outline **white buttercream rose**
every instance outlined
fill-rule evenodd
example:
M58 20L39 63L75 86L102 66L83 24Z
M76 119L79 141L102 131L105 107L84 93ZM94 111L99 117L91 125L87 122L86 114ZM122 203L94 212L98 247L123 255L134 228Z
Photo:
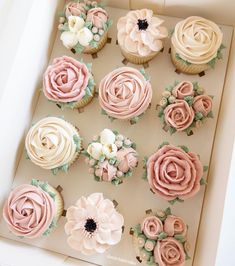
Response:
M103 153L102 148L103 148L102 144L101 144L97 142L94 142L90 144L87 149L88 154L92 157L97 160L99 160L100 157Z
M78 36L76 33L68 31L64 31L61 35L60 38L63 43L63 44L66 48L71 49L76 46L76 45L78 42L79 41Z
M85 22L81 17L75 16L69 16L68 21L69 30L72 32L78 33L77 32L82 29L85 23Z
M91 31L88 28L84 27L78 31L77 35L79 43L83 46L88 46L92 39L93 39L93 35Z
M114 133L109 129L104 129L100 134L100 142L105 145L106 144L113 144L115 141L116 137Z

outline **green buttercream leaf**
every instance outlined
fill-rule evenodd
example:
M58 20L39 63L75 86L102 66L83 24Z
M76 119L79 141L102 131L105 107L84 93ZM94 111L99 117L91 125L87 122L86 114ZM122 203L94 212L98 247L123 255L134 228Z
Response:
M42 189L43 190L47 192L48 190L48 184L46 182L42 182L40 183L39 184L39 185Z
M146 80L149 80L149 78L147 74L146 73L144 68L142 68L139 70L141 74L145 77Z
M98 47L98 43L94 40L93 40L89 43L91 47L96 48Z
M207 63L213 70L215 67L215 65L217 58L218 57L214 58L210 61Z
M164 239L168 236L167 233L166 234L163 230L158 236L158 240L160 240Z
M101 109L101 114L103 115L107 115L107 112L105 110Z
M147 170L145 171L144 172L142 176L143 179L146 180L147 180Z
M139 121L139 117L137 116L135 117L134 117L130 119L131 123L135 124L136 123Z
M167 91L172 92L172 90L173 90L175 86L173 85L169 85L164 89Z
M100 182L101 181L101 177L99 177L95 175L94 176L95 181Z
M173 205L177 202L183 202L185 201L177 197L175 199L168 201L171 205Z
M160 117L164 116L164 109L161 105L159 108L158 117Z
M106 21L107 29L106 30L110 28L112 26L113 22L113 20L112 19L108 19L107 23Z
M176 131L176 129L172 127L169 127L169 131L171 135L175 133Z
M166 216L171 215L172 214L171 209L169 206L165 211Z
M114 165L116 163L117 159L116 157L109 159L109 164Z
M74 48L76 52L76 53L80 54L84 49L84 46L83 46L78 42Z
M187 105L192 106L194 98L193 96L188 96L184 97L184 100L189 104Z
M53 198L55 201L56 194L52 192L48 191L48 193L52 199Z
M200 183L200 185L207 185L207 180L206 182L205 178L201 178Z
M211 110L207 115L208 118L214 118L213 112Z
M99 158L99 162L104 162L105 158L105 155L101 155Z
M39 184L38 180L34 179L31 180L31 185L35 186L36 187L40 186L39 185Z
M185 259L188 260L192 258L188 255L188 253L187 252L185 253L186 255Z
M52 174L55 175L58 173L59 169L60 168L53 168L55 169L51 169Z
M66 173L68 172L69 166L70 165L66 164L62 166L61 169L63 171Z
M132 230L133 230L135 235L138 236L141 234L142 234L141 226L142 225L139 224L135 225L133 228L132 226Z
M59 17L65 17L65 15L64 11L59 11L58 14Z
M191 82L193 83L193 87L194 91L197 91L199 88L198 82Z
M203 115L201 112L196 112L195 115L195 120L197 121L203 119L204 116Z
M157 147L159 148L157 149L161 149L163 146L169 145L169 142L165 141Z
M114 122L112 121L116 120L116 118L109 116L108 116L111 122Z
M133 174L131 170L129 169L125 174L124 172L124 177L129 177L133 175L131 174Z
M84 27L85 27L91 30L92 28L92 22L88 21L86 21L84 25Z
M174 234L174 238L178 241L183 244L185 242L185 238L181 235L180 234L176 234L175 236Z
M132 143L131 146L132 148L136 150L137 146L136 143Z
M117 186L122 183L120 179L117 178L113 178L115 179L112 179L111 183L116 186Z
M146 170L146 166L148 161L148 157L146 156L145 155L143 161L144 167Z
M189 151L188 147L187 147L183 145L180 145L182 146L178 146L187 153L189 152Z
M92 68L92 63L87 63L86 65L89 71L91 72Z
M209 168L208 166L203 166L203 172L207 172Z
M80 17L85 20L86 18L86 14L82 13L81 12Z
M62 24L60 28L61 33L62 32L67 31L69 31L68 23L64 23L66 24Z
M186 65L191 65L191 63L181 58L177 52L175 56L176 58L176 59L180 61Z

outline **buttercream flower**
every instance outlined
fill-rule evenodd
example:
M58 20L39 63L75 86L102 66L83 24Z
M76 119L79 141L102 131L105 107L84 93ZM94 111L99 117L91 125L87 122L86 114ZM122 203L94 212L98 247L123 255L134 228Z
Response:
M114 133L109 129L104 129L100 134L100 140L101 144L113 144L115 141L116 137Z
M88 154L92 157L97 160L99 160L100 156L104 155L103 154L103 147L101 143L96 142L92 142L91 145L90 143L87 149Z
M154 256L155 262L159 264L159 266L169 266L167 265L181 266L185 265L185 260L186 258L183 246L181 243L172 237L168 237L164 239L159 241L158 240L154 250Z
M69 2L66 6L65 11L65 15L68 20L69 16L79 16L83 13L84 14L86 13L85 6L85 4L84 3L76 2Z
M144 246L147 251L152 251L154 249L156 242L152 240L150 240L148 239L145 243L145 245Z
M181 236L186 237L187 233L187 226L181 218L173 215L168 215L165 221L164 222L164 232L166 232L168 236L172 236L172 237L177 234L179 235L183 235Z
M212 101L211 97L210 97L206 95L199 95L194 98L193 105L193 110L194 108L195 112L199 112L203 114L203 116L207 116L208 114L212 109Z
M163 225L160 219L155 216L149 216L145 218L141 225L141 229L143 233L144 233L147 238L154 240L156 240L158 236L163 230Z
M16 235L28 238L36 238L42 236L49 227L55 215L55 204L53 200L48 193L43 190L39 187L31 185L22 185L12 190L7 200L4 205L3 210L3 216L8 225L10 231Z
M150 187L153 192L167 200L173 200L178 197L183 200L194 196L200 189L200 181L203 175L203 167L197 154L190 152L186 153L183 149L170 145L166 145L161 148L148 159L147 164L147 176Z
M117 156L117 161L119 162L117 167L121 172L125 173L137 166L138 160L137 156L138 156L137 152L132 148L126 148L124 149L120 149L117 153L116 158Z
M194 94L193 86L192 82L188 81L183 81L181 82L177 85L176 85L172 91L172 94L178 99L184 99L184 97L189 96L193 96Z
M150 82L146 80L144 76L136 69L129 67L120 67L105 76L101 81L99 87L99 102L102 109L106 111L108 115L115 118L122 119L130 119L139 115L145 112L149 105L151 101L152 97L152 88Z
M98 28L104 28L104 26L108 19L108 15L106 11L102 8L98 7L96 7L89 10L88 9L86 21L88 21L92 23L92 25Z
M110 164L109 163L106 159L105 161L99 164L99 168L96 170L99 170L99 172L98 176L102 178L103 181L112 181L112 179L116 176L117 172L117 168Z
M114 144L105 144L107 145L103 145L102 151L103 153L106 157L107 158L109 159L115 157L117 155L117 151L118 149L116 145Z
M69 30L72 32L76 33L81 29L82 29L85 23L85 22L81 17L75 16L69 16L68 21Z
M191 106L189 106L187 102L184 100L176 100L175 103L169 105L164 109L165 121L168 125L174 128L178 131L182 131L188 128L192 123L194 119L194 112Z
M222 41L223 35L219 27L213 22L204 18L196 16L192 16L183 20L176 24L171 40L176 53L178 53L182 59L189 62L193 64L206 64L217 56L217 52L221 45Z
M78 61L72 57L62 56L54 59L51 65L49 65L43 76L43 91L45 95L49 100L61 102L66 102L79 101L85 96L86 90L90 76L89 70L85 64Z
M125 17L121 17L118 21L117 25L118 33L118 41L119 45L129 52L137 55L144 56L151 54L153 52L157 52L161 50L163 46L162 40L168 36L168 32L166 28L162 26L164 21L159 18L153 16L153 10L143 9L141 10L134 10L129 12Z
M81 252L86 255L97 253L104 253L110 246L115 245L121 240L122 232L122 227L124 223L123 216L116 211L113 202L108 199L104 199L103 194L99 193L94 193L87 197L82 197L77 201L75 205L68 208L66 216L67 222L65 225L65 231L68 236L67 241L70 247L76 250Z
M77 37L80 44L85 47L89 45L89 44L92 40L93 39L93 35L91 31L86 27L84 27L77 32Z
M65 31L61 34L60 38L63 43L64 46L68 49L73 49L71 48L75 47L79 40L77 33L69 31Z

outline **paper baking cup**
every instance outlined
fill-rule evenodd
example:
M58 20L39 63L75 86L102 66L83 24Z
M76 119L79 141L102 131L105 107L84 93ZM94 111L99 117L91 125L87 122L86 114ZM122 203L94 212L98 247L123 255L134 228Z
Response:
M77 109L84 107L90 103L94 97L95 93L95 87L94 85L91 92L92 94L91 96L87 96L85 97L75 104L74 108L78 108Z
M89 46L85 48L82 52L86 54L92 54L96 53L102 49L106 43L108 38L108 31L106 31L103 35L99 42L98 41L98 46L96 48L94 47Z
M55 199L54 203L55 201L56 211L55 215L54 219L55 217L55 222L57 223L59 219L62 215L64 208L64 202L62 196L55 188L48 184L48 192L53 192L51 193L55 194Z
M198 74L210 68L211 67L207 64L191 64L187 65L183 62L177 59L176 57L176 53L174 48L172 44L171 47L171 57L172 61L178 71L188 74Z
M154 58L159 52L152 52L150 55L146 56L140 56L132 54L128 52L120 46L121 51L124 57L130 62L134 64L143 64L148 62Z

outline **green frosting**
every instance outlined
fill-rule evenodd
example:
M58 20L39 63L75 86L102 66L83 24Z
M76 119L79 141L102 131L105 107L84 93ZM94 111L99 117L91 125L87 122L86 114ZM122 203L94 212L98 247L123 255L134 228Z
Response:
M176 59L188 66L192 64L186 60L182 59L178 53L177 52L175 56L176 58Z
M51 198L53 198L54 201L55 199L56 194L52 193L49 189L48 184L47 182L40 181L36 179L32 179L31 181L31 185L36 186L34 187L39 187L44 191L49 194Z
M219 49L218 49L216 57L212 59L212 60L207 63L210 67L214 69L216 61L221 59L223 58L222 51L222 50L226 48L225 47L222 43Z
M175 199L168 201L171 205L173 205L177 202L183 202L185 201L177 197Z

